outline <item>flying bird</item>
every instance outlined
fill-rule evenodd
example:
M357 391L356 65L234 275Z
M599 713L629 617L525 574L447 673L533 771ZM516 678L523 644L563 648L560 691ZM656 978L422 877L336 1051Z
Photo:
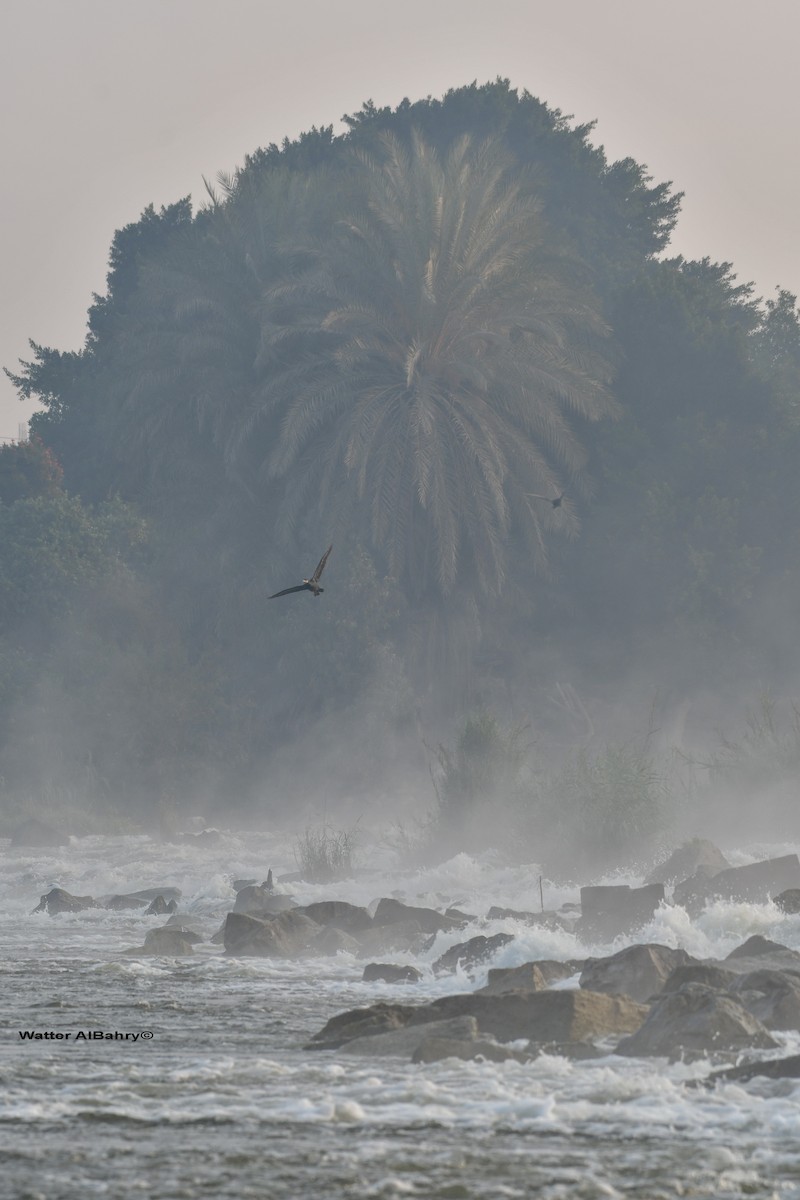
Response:
M561 507L563 499L565 498L566 493L562 493L556 497L550 497L545 495L532 493L525 493L525 495L532 498L536 498L548 501L554 509Z
M320 560L312 576L308 579L304 579L302 584L282 590L270 596L270 599L275 598L302 591L309 591L317 598L324 590L319 584L319 580L324 569L332 549L332 545L330 545Z

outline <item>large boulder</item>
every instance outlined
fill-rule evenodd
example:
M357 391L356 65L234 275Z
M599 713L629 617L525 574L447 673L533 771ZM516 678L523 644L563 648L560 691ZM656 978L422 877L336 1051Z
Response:
M800 975L766 969L753 972L737 977L734 987L737 1000L770 1030L800 1030Z
M792 1078L800 1078L800 1054L787 1057L758 1062L752 1062L713 1072L701 1083L711 1084L721 1081L727 1081L746 1082L755 1077L764 1077L773 1079Z
M582 964L575 961L560 962L553 960L537 960L509 968L491 968L488 973L487 984L477 991L486 994L501 994L505 992L517 990L528 991L539 991L546 990L554 984L572 976L579 970Z
M375 926L360 933L358 939L361 949L361 956L370 958L393 953L411 952L416 953L422 949L427 939L417 920L405 920L397 923L383 926Z
M677 968L693 961L686 951L657 944L637 944L626 948L611 956L587 960L580 977L580 986L591 991L615 994L627 995L640 1002L645 1002L661 991L670 974Z
M394 925L414 920L424 933L431 935L441 931L457 930L463 927L460 919L446 916L433 909L406 905L393 898L381 898L378 903L373 916L373 925L377 927Z
M710 877L729 867L729 862L713 842L700 838L694 838L677 847L666 861L655 867L646 880L646 884L661 883L667 885L673 885L679 881L686 880L701 870L706 877Z
M778 908L785 913L790 914L796 914L800 913L800 888L789 888L774 896L773 901Z
M682 1053L705 1054L712 1052L775 1048L776 1044L762 1023L727 993L720 993L701 984L690 983L673 993L669 993L655 1001L640 1029L619 1043L616 1052L623 1055L679 1057Z
M494 968L489 970L487 984L477 991L482 994L498 995L510 991L543 991L547 989L548 982L544 974L536 962L529 962L514 968Z
M168 901L160 894L155 897L146 910L144 915L158 915L175 914L177 911L177 902L174 898Z
M670 974L664 983L661 989L662 994L679 991L686 983L699 983L716 990L724 991L730 989L738 977L736 973L713 963L702 962L690 962L675 968Z
M613 938L621 934L626 934L642 927L651 921L657 908L663 903L665 894L663 885L659 883L639 888L631 888L627 885L609 886L590 886L581 888L581 916L576 931L583 937Z
M359 1037L349 1041L342 1048L342 1052L349 1055L409 1058L428 1037L433 1036L465 1042L473 1040L477 1037L478 1029L477 1021L471 1016L461 1016L453 1018L437 1021L424 1025L412 1025L395 1030L368 1036Z
M331 957L341 953L347 953L357 957L360 953L361 947L357 940L345 931L334 926L325 926L320 928L320 932L314 936L308 944L308 953L315 956ZM297 910L293 910L293 916Z
M233 912L259 917L269 917L292 909L297 906L290 896L279 894L274 894L263 885L247 885L239 889L236 896Z
M786 890L800 887L800 860L796 854L791 854L742 866L728 868L712 875L697 873L677 886L673 895L674 902L686 908L690 915L696 915L709 904L717 900L764 903Z
M500 933L490 936L478 935L465 942L454 945L440 956L433 964L434 974L454 973L460 968L471 974L473 970L492 956L501 948L514 940L514 936L506 933Z
M332 1017L321 1030L312 1037L306 1049L336 1049L353 1039L381 1034L403 1028L412 1023L425 1023L413 1020L417 1015L426 1011L425 1007L380 1002L369 1007L345 1011Z
M199 936L179 927L163 927L147 931L142 952L149 955L180 956L193 954L193 944L200 940Z
M323 926L332 927L355 936L372 927L373 921L367 909L343 901L329 900L314 903L300 907L296 910Z
M53 888L50 892L42 896L39 903L33 912L46 912L50 915L56 915L63 912L73 913L100 906L92 896L76 896L60 888Z
M477 1020L480 1032L501 1041L511 1041L522 1038L538 1043L577 1043L608 1036L627 1034L639 1028L648 1010L626 997L605 995L578 990L535 992L519 991L493 995L479 992L455 994L421 1006L380 1004L337 1015L311 1040L313 1048L335 1048L354 1038L394 1029L469 1015Z
M243 913L229 912L224 927L224 945L228 955L286 958L297 958L307 954L314 938L322 932L322 927L307 917L289 910L269 919L258 918Z
M739 974L746 974L756 970L773 970L800 973L800 953L790 948L759 935L753 935L742 944L734 949L723 961L724 967Z
M495 995L479 992L443 997L431 1003L429 1009L438 1016L473 1015L478 1021L480 1032L491 1036L502 1042L525 1038L534 1043L576 1043L609 1036L627 1034L639 1028L647 1013L645 1007L624 996L613 996L576 989L562 990L508 992Z

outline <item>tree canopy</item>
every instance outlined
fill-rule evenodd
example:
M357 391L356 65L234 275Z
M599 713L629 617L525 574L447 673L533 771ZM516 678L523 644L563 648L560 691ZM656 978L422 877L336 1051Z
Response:
M117 613L123 577L140 605L157 613L155 637L189 692L178 749L160 751L175 765L202 729L222 774L250 788L270 763L320 737L334 745L347 720L382 721L386 747L416 738L420 719L445 721L487 702L529 713L565 671L606 692L638 665L678 694L753 668L789 673L794 659L779 649L778 622L800 577L800 536L795 526L800 400L800 330L796 298L785 290L762 302L728 264L666 256L681 197L632 159L609 163L586 126L500 80L385 109L368 102L335 135L331 125L253 152L231 177L221 177L195 212L187 198L145 213L113 238L106 293L93 299L84 347L65 352L38 345L12 376L22 398L39 400L31 444L0 450L0 516L6 524L4 627L12 637L23 607L75 629L75 608L59 615L56 597L94 594ZM324 602L264 601L285 578L302 577L332 540ZM148 533L119 541L125 522Z

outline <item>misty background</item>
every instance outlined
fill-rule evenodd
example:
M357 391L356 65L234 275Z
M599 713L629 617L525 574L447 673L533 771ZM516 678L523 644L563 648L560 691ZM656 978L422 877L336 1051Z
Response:
M684 833L743 830L766 839L796 835L798 504L800 361L794 216L798 184L788 94L794 6L766 4L756 27L747 5L672 6L668 29L655 6L612 2L559 16L536 4L439 5L396 26L388 6L161 5L34 4L8 6L3 86L16 119L4 135L14 187L5 193L4 442L0 455L0 773L5 827L34 812L80 833L100 827L173 831L191 816L254 823L394 821L399 850L418 856L487 845L564 870L613 867ZM324 596L267 597L306 578L331 541Z

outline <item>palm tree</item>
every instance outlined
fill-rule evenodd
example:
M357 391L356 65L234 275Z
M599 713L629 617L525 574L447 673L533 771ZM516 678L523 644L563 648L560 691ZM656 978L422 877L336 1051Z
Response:
M605 387L609 372L602 350L606 330L571 258L555 251L530 178L512 178L507 157L493 144L460 139L443 159L416 133L408 146L387 135L382 157L353 156L361 202L337 227L312 268L287 276L264 291L264 375L227 443L232 462L258 443L266 477L287 480L283 517L290 527L297 514L317 506L326 513L326 527L365 521L373 544L385 553L390 569L412 596L448 595L457 585L497 596L508 577L529 567L509 560L515 543L539 569L546 567L546 533L575 533L578 515L568 499L554 521L527 493L580 495L585 453L569 418L597 419L615 412Z

